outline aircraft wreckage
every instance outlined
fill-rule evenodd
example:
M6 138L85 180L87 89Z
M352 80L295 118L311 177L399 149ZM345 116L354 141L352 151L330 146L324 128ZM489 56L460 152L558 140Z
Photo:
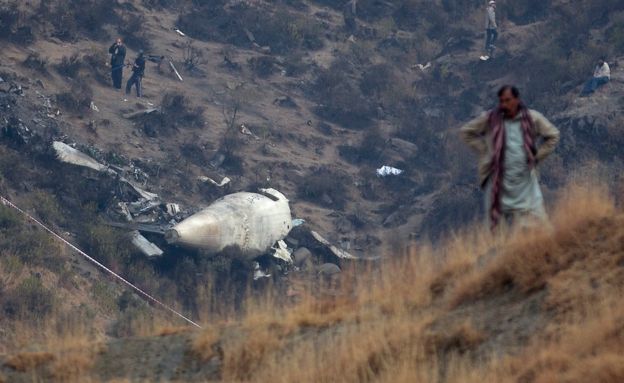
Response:
M253 257L267 253L275 243L285 238L292 227L292 220L288 199L281 193L273 189L260 189L261 194L257 193L240 192L228 195L216 201L211 205L177 224L165 232L167 243L202 249L212 253L217 253L230 246L238 246L245 256Z
M292 218L288 199L280 192L274 189L260 189L258 193L242 192L227 195L217 200L207 207L179 221L173 219L162 225L156 225L151 221L145 222L135 219L163 205L169 218L180 216L180 207L174 203L162 204L157 194L146 191L133 182L121 176L122 170L116 170L99 162L67 144L56 141L52 145L58 160L65 163L92 169L98 172L117 177L120 183L128 185L139 201L119 203L120 213L129 222L123 223L110 223L114 226L133 230L132 243L148 257L161 256L164 252L140 234L141 231L159 234L163 234L168 244L202 250L208 253L218 253L229 247L238 247L244 256L251 259L274 251L272 255L287 262L292 262L290 253L284 240L294 226L301 224L303 220ZM332 245L316 232L311 232L313 238L337 257L343 259L357 259L349 253ZM225 178L221 183L211 180L213 184L218 186L228 183L229 179Z

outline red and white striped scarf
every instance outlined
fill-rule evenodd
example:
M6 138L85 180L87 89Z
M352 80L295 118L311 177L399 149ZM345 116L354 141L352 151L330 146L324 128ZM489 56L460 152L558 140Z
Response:
M501 202L504 166L505 148L504 112L499 107L490 112L489 117L489 126L491 130L493 152L490 175L492 184L492 196L490 210L491 229L495 229L502 214L501 206ZM534 133L535 135L534 125L529 112L528 108L521 104L519 111L521 114L521 126L523 133L524 148L527 154L527 162L530 169L534 167L536 162L535 157L536 151Z

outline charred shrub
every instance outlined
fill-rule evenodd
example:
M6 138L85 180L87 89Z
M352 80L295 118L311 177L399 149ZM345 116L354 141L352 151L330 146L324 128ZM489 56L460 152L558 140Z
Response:
M298 188L298 196L302 199L310 201L328 207L336 209L343 209L347 201L347 191L344 184L348 184L348 175L339 173L327 168L321 168L302 179Z
M36 52L34 53L30 53L26 58L23 63L24 66L28 68L36 71L43 74L48 74L47 70L48 60L47 58L40 55L40 54Z
M124 43L129 47L135 50L143 49L148 51L151 47L151 41L145 32L143 25L145 22L145 18L143 15L131 14L125 14L123 17L119 25L118 30L119 35L124 37Z
M339 155L347 161L354 164L374 164L376 165L382 154L384 139L381 135L379 129L374 128L367 131L360 145L356 147L344 145L338 147Z
M27 45L33 43L35 39L31 27L19 9L17 3L0 7L0 39L5 39L20 45Z
M548 12L552 7L552 0L527 0L521 1L511 2L508 7L505 7L508 19L519 25L524 25L538 21L546 17Z
M143 126L143 131L149 136L157 136L160 134L168 134L180 128L200 128L204 126L203 109L199 107L194 107L186 96L178 92L167 92L163 97L161 104L160 112L148 114L141 119Z
M93 98L93 89L84 81L74 81L69 90L56 95L56 100L59 105L66 110L76 113L82 113L88 111L90 107L90 104Z
M62 75L67 77L74 78L78 73L82 66L82 61L80 57L76 52L70 56L63 56L63 57L60 63L56 65L57 72Z
M98 49L93 49L83 56L82 59L85 68L89 70L91 76L102 85L110 85L110 72L108 68L101 64L108 61L108 57L105 51Z
M204 126L203 109L199 107L192 106L190 100L182 94L177 92L169 92L164 95L161 103L162 113L165 117L166 121L180 127L185 127L200 128Z
M25 279L16 289L9 293L3 305L4 314L12 318L23 316L35 320L45 318L52 310L54 306L54 294L42 284L40 279L33 276Z
M38 17L50 23L54 30L53 35L63 40L70 41L76 40L80 35L85 34L94 39L103 39L109 37L104 27L107 23L111 23L117 20L116 4L106 0L50 0L48 1L42 1L37 12Z
M209 4L197 5L189 12L180 16L177 23L188 35L198 39L228 43L240 46L248 46L252 41L262 46L270 46L273 53L282 54L299 49L315 50L322 48L322 28L320 24L287 11L282 11L275 13L250 5L242 3L227 8L223 8L225 1L214 1Z
M390 65L386 64L377 64L366 70L360 82L360 89L365 95L379 97L385 92L389 90L397 84L397 77Z
M252 70L257 76L262 78L266 78L277 72L277 61L274 57L270 56L262 56L258 57L254 57L248 60L248 62Z
M368 98L364 97L359 87L355 81L351 79L350 72L344 64L339 62L332 65L329 69L321 71L313 85L313 92L319 105L315 110L315 113L322 117L348 128L355 129L364 129L370 125L375 115L374 108Z

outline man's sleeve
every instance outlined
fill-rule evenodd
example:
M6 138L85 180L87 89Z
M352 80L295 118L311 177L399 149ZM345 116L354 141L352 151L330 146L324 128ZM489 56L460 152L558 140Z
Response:
M487 150L487 144L485 141L485 136L488 124L488 113L483 113L482 115L472 120L462 127L460 129L460 133L462 138L465 143L479 154L484 154Z
M535 157L538 162L540 162L553 152L560 139L560 132L554 125L539 112L533 111L532 114L537 133L538 135L542 137L544 141L540 146Z
M113 44L109 49L109 53L112 54L114 53L115 44Z

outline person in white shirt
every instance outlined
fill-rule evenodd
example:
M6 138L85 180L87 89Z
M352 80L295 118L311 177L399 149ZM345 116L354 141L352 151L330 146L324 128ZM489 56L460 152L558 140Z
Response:
M610 68L607 62L601 57L594 71L593 77L586 83L581 93L581 96L587 96L593 93L600 87L606 84L610 81Z

